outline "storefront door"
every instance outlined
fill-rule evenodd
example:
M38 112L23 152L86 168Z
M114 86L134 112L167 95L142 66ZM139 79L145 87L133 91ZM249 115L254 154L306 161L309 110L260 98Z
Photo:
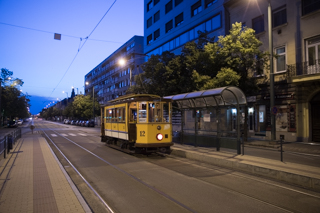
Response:
M320 93L318 93L312 100L310 103L311 103L311 107L312 131L312 141L315 142L320 142L320 106Z

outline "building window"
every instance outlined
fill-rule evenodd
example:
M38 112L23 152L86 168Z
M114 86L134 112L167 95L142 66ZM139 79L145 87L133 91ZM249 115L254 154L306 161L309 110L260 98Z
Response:
M173 22L171 19L170 21L166 23L165 28L167 34L173 27Z
M277 55L276 62L275 67L276 65L276 72L279 72L286 71L286 47L284 46L278 48L276 48L275 51Z
M152 24L152 17L150 17L147 21L147 28L149 28Z
M182 2L184 1L182 0L175 0L175 8L177 6Z
M196 15L202 11L202 9L201 0L199 0L199 1L192 5L191 8L191 17L195 16Z
M215 3L216 2L218 1L216 0L205 0L205 8L209 7Z
M302 0L302 15L306 15L310 13L320 9L320 0Z
M176 27L183 23L183 13L180 13L179 15L175 17L175 27Z
M318 36L307 40L306 46L307 66L308 66L307 70L308 74L320 73L319 65L320 63L320 36Z
M173 7L172 2L172 0L170 0L165 6L165 12L166 14L171 11Z
M256 34L258 34L262 32L264 32L264 16L262 16L264 15L260 16L256 18L255 17L252 21L252 27L255 31Z
M160 11L157 11L154 15L154 23L158 21L160 18Z
M153 1L151 0L151 1L147 3L147 13L153 6Z
M159 3L160 0L154 0L154 4L155 6L158 2Z
M286 8L282 8L280 9L279 9L273 12L273 27L276 27L284 24L287 23L287 17Z
M147 35L147 45L151 43L152 41L152 35L151 33L148 37Z
M154 33L154 40L156 40L160 35L160 29L157 29Z

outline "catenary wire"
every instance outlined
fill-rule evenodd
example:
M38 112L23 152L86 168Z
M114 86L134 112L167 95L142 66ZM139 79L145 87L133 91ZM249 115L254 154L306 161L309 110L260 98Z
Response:
M59 85L64 78L67 73L75 60L78 54L82 48L85 44L86 42L98 26L104 18L108 13L113 6L117 0L115 0L103 16L98 23L91 32L85 39L84 43L79 47L77 52L75 56L71 62L69 66L65 72L55 88L54 88L49 97L51 97L51 96L55 90Z

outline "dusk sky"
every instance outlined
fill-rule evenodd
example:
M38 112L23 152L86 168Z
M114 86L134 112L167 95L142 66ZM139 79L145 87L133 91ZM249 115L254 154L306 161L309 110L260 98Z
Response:
M0 68L5 68L13 72L13 77L22 79L25 83L20 89L26 94L30 95L31 113L35 114L40 112L50 101L56 101L67 97L65 90L70 98L73 85L76 93L84 92L84 76L96 66L132 37L136 35L143 35L143 0L57 0L53 1L45 0L0 0ZM61 33L61 40L54 40L54 33ZM98 26L97 25L104 15L105 16ZM84 39L90 35L89 40Z

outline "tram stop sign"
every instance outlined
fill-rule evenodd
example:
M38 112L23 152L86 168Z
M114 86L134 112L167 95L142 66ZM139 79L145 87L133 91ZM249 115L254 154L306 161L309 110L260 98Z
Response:
M278 113L278 109L275 105L272 109L272 114L276 115Z

